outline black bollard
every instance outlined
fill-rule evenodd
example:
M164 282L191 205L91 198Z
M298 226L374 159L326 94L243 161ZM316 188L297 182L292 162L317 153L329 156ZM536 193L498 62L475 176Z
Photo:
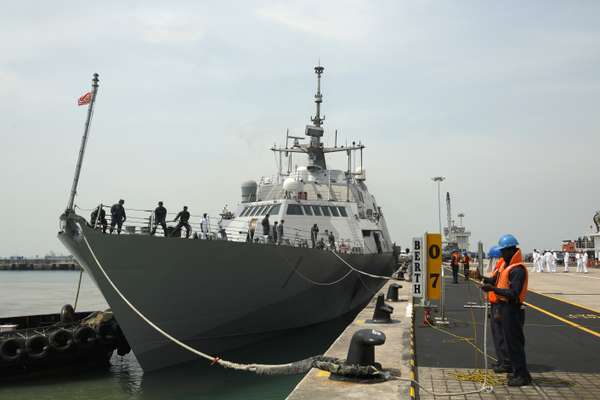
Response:
M374 346L378 346L384 344L386 339L385 335L383 332L371 329L361 329L354 333L352 337L345 364L354 365L368 366L370 365L380 367L380 365L375 362L375 355Z
M369 322L376 323L391 323L391 315L393 311L393 307L390 306L384 303L384 294L378 295L374 312L373 317Z
M387 291L386 300L394 301L395 302L399 301L398 296L398 290L403 287L402 286L398 284L390 284Z

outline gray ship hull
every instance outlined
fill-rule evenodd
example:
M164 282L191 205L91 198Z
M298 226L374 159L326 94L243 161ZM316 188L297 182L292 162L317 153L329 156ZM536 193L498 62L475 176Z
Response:
M212 240L188 240L137 235L106 235L91 229L81 219L69 217L65 230L57 236L93 279L111 307L138 360L146 372L195 359L195 355L182 349L157 332L132 311L105 278L94 256L121 293L150 320L177 339L208 354L219 356L262 343L264 359L252 361L268 362L272 355L280 355L286 349L269 347L265 339L285 332L323 323L359 312L382 286L384 281L353 272L331 252L314 249ZM354 267L373 274L390 276L393 269L393 258L390 254L340 255Z

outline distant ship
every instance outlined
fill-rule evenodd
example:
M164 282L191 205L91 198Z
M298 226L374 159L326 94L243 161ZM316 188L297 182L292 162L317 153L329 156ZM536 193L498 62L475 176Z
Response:
M304 137L286 136L286 146L271 148L279 157L279 170L276 177L246 182L242 186L242 201L235 210L223 213L218 224L211 228L206 240L174 238L148 235L148 222L127 227L122 235L104 234L75 212L75 208L69 209L61 216L61 230L57 236L94 281L105 297L143 369L149 371L188 361L197 357L180 348L143 321L123 299L128 301L151 321L177 339L206 353L218 356L255 345L274 335L315 325L358 313L384 284L384 279L369 276L358 271L379 276L390 276L394 268L393 246L381 207L367 189L362 161L363 143L339 146L327 147L321 142L324 131L320 109L323 99L320 86L323 67L317 66L316 114L304 131L309 143L300 143ZM285 219L283 241L278 244L263 235L261 221L269 213L271 223ZM327 169L325 154L343 152L349 160L347 170ZM303 153L308 159L307 165L293 167L292 156ZM266 347L261 351L267 361L269 353L281 353L283 349ZM315 223L319 229L315 249L310 229ZM329 247L329 238L324 236L326 230L334 235L334 247ZM359 167L352 167L357 162L358 152L360 156Z

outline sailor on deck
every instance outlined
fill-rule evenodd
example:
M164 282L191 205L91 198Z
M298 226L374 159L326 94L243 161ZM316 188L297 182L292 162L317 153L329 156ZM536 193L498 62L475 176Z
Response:
M523 262L521 251L518 247L518 240L512 235L508 234L501 237L498 244L505 266L499 274L495 285L486 283L482 286L482 290L494 293L500 305L500 317L512 369L512 375L509 375L508 386L524 386L531 383L531 376L527 367L525 351L525 339L523 328L525 317L523 306L527 292L528 280L528 271Z
M117 234L120 234L123 223L126 221L126 215L125 210L123 205L125 200L120 199L118 203L114 204L111 208L111 221L109 234L110 233L111 235L114 230L115 225L117 225Z
M151 234L153 236L156 232L158 224L162 227L165 238L167 235L166 219L167 213L167 209L163 206L163 202L159 201L154 213L154 225Z
M204 213L200 223L201 231L201 237L202 239L206 239L208 238L209 228L209 220L207 214L208 213Z
M570 256L568 252L565 252L564 255L564 272L569 272L568 268L569 266L569 256Z
M173 237L178 233L180 237L180 231L183 226L186 230L186 238L189 238L191 231L191 227L189 223L190 215L188 211L188 206L184 206L182 211L177 214L173 222L179 221L172 234Z
M543 257L544 257L544 263L546 267L546 271L548 272L552 272L552 253L548 250L546 250Z

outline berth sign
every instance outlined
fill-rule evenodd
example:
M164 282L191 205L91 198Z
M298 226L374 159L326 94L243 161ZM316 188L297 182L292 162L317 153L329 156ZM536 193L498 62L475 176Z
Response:
M439 300L441 291L441 266L442 262L441 241L441 235L438 233L426 233L427 251L427 298L430 300Z
M423 239L420 237L414 237L412 243L413 250L412 271L412 294L413 298L423 298L425 293L425 286L423 280L424 275L425 277L425 265L423 262Z

